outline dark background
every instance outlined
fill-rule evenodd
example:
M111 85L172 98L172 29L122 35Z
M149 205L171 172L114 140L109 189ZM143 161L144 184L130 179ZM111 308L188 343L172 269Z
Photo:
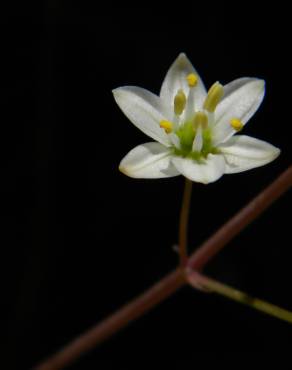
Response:
M9 362L2 356L5 369L27 369L112 312L148 287L176 266L177 256L172 249L177 240L178 217L183 186L183 177L160 180L133 180L118 172L118 163L129 150L149 139L129 122L114 102L111 89L124 85L138 85L157 93L167 69L180 52L185 51L209 87L216 80L225 83L242 76L262 77L267 81L266 99L243 133L269 141L283 150L281 156L270 165L248 172L224 177L217 182L206 186L194 183L190 227L190 250L194 249L247 202L257 194L289 165L291 158L291 87L291 61L288 56L289 41L287 9L279 7L257 11L255 4L227 5L201 7L184 4L169 5L161 12L156 7L142 6L118 8L110 4L103 8L96 2L63 2L45 1L34 7L15 7L2 14L2 69L1 78L2 104L2 209L4 217L2 237L2 291L4 351ZM174 364L183 359L191 365L200 354L263 352L287 350L292 338L290 325L225 299L184 288L153 311L77 362L70 369L119 368L116 363L132 361L137 354L140 359L170 359ZM290 207L291 193L287 193L261 217L230 243L206 268L205 273L254 295L291 310Z

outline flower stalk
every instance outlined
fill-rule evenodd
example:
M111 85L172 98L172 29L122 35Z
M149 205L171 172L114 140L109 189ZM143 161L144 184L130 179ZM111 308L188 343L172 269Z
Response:
M186 177L185 181L185 185L182 204L181 208L179 228L179 253L180 265L182 268L186 266L188 258L187 244L188 242L188 223L190 208L192 189L192 182L188 179Z

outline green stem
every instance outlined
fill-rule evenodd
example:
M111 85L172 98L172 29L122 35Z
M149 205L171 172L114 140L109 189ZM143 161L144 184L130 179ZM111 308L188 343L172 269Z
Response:
M292 312L279 307L249 295L244 292L212 279L195 271L192 271L187 274L189 284L198 289L203 289L204 291L213 292L238 302L249 306L255 309L265 313L292 324Z
M188 230L188 221L189 217L190 205L192 190L192 181L191 181L186 178L185 181L185 185L182 203L181 211L180 215L179 234L179 251L180 265L181 267L185 267L187 263L188 258L187 247L187 242L188 236L187 238Z

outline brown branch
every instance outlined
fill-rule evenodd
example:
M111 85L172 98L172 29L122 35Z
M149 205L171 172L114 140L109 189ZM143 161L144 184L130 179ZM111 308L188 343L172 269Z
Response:
M81 335L58 352L39 365L35 367L35 370L55 370L62 369L70 364L80 356L104 341L124 327L129 323L141 316L171 295L187 282L184 269L177 269L169 274L144 293L98 324ZM280 175L274 182L265 189L229 221L225 224L196 251L191 256L189 260L188 266L194 269L200 269L234 237L262 213L275 201L292 186L292 165L287 170Z
M104 320L100 323L90 329L63 348L62 350L54 355L46 361L35 368L37 370L54 370L61 369L70 364L79 357L110 337L132 321L146 313L150 309L171 295L183 285L185 284L185 278L182 270L177 269L162 279L148 290Z

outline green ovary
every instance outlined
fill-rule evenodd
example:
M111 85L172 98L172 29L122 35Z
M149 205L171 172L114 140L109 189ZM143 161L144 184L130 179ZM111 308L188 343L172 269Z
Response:
M179 137L180 141L181 149L175 148L174 153L179 156L193 159L197 161L201 161L205 159L209 153L217 154L219 150L212 145L212 139L211 130L208 128L204 129L202 134L203 138L203 144L202 148L200 152L196 151L192 151L192 146L196 135L196 131L192 122L186 122L174 133Z

